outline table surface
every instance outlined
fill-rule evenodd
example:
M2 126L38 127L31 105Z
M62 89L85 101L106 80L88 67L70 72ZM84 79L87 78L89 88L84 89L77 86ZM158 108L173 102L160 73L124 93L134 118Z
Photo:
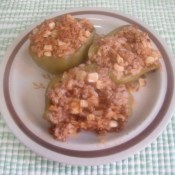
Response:
M175 174L175 117L172 117L171 121L158 138L141 151L125 160L104 165L96 166L73 166L51 161L37 155L22 144L19 141L7 127L0 114L0 174L21 175L29 174L54 175L58 174L61 175L108 175L152 175L150 174L159 175L165 175ZM7 48L19 34L29 26L40 19L48 15L59 11L76 7L107 7L133 16L143 21L151 27L155 29L160 36L165 40L171 50L175 55L175 0L98 0L49 0L0 0L0 60L2 61Z

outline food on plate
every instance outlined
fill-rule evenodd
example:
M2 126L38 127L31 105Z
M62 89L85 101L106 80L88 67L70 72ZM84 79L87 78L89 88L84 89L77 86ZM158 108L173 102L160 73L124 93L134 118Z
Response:
M131 94L133 92L139 91L140 88L146 86L146 79L144 75L149 72L160 68L160 56L159 51L155 50L147 34L143 32L135 26L128 25L117 28L103 37L99 36L95 37L95 31L93 26L87 19L77 19L70 15L64 15L64 16L46 21L35 29L30 36L31 45L29 49L33 59L35 60L37 64L46 70L51 73L57 74L49 83L45 95L45 104L44 118L50 122L50 131L54 138L61 141L65 141L83 130L94 132L98 134L104 134L110 132L118 132L123 129L131 113L135 102ZM88 59L86 59L88 53Z
M70 15L66 15L59 17L55 18L44 21L41 25L37 26L30 35L30 43L29 50L30 54L35 62L41 67L50 73L57 74L77 65L83 62L87 57L87 53L90 46L93 40L94 34L95 34L95 30L92 24L86 19L77 19Z
M161 54L156 50L155 50L147 33L141 31L138 27L130 25L126 25L118 28L114 30L105 36L99 38L94 41L90 48L88 53L89 57L88 64L96 64L102 67L108 68L111 78L117 83L125 83L130 82L136 80L143 75L151 71L158 69L160 66L160 60Z
M54 137L59 140L64 141L68 138L76 134L82 130L90 131L95 132L99 134L104 134L108 132L117 132L122 130L132 110L132 97L124 84L118 85L112 81L108 74L108 69L95 66L96 65L88 65L82 64L77 67L75 67L66 72L64 72L62 76L56 76L49 84L46 93L46 107L44 116L51 124L51 132Z

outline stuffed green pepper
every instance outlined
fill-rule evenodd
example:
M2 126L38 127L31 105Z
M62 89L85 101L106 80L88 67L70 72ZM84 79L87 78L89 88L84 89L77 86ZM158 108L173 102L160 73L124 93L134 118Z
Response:
M83 130L88 131L94 132L98 134L104 134L110 132L118 132L122 130L127 122L128 118L131 113L132 105L132 99L131 95L124 84L118 85L113 82L109 76L107 68L100 68L93 65L86 65L82 64L77 67L75 67L64 73L62 76L56 77L49 83L46 93L46 107L44 115L44 118L48 120L51 124L51 132L54 137L59 140L64 141L68 138L74 135Z
M83 62L87 57L88 50L93 40L94 34L95 34L95 30L93 26L88 19L78 19L70 15L65 15L60 17L55 18L44 21L41 25L37 26L29 36L30 40L29 52L34 61L42 68L51 73L56 74L60 73Z
M143 75L151 71L158 69L160 66L160 59L161 55L153 46L149 37L148 34L142 31L136 26L127 25L118 28L109 33L109 34L94 41L90 48L88 53L89 57L88 64L96 64L103 67L107 67L113 80L117 83L125 83L130 82L136 80Z

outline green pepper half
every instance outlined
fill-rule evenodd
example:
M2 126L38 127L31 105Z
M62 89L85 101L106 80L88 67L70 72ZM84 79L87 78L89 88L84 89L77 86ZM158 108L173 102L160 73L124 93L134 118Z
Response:
M38 66L39 66L45 70L53 74L58 74L63 72L75 66L76 66L85 61L88 55L88 50L93 40L95 33L95 29L93 29L93 31L85 43L74 53L68 56L62 57L61 57L43 56L39 58L36 53L33 52L31 48L32 46L31 44L29 47L29 52L34 61L36 62Z
M51 106L51 101L47 98L47 94L50 88L51 89L55 87L59 87L63 81L67 80L65 79L69 76L68 74L70 73L65 72L64 74L60 74L51 79L46 90L45 97L45 110L43 116L43 118L49 121L48 117L47 113L48 115L50 104ZM86 65L83 70L87 72L88 73L95 72L93 71L98 72L100 68L100 67L94 64L89 64L91 65ZM133 102L133 98L132 94L128 91L127 91L129 96L128 101L128 115L130 116L132 114ZM109 74L108 74L109 76L111 75Z
M55 87L55 86L59 86L60 85L62 80L62 75L64 74L60 74L51 79L47 87L45 95L45 110L43 116L44 119L48 120L47 113L48 113L48 109L51 104L50 100L46 97L49 89L51 89Z
M126 83L137 80L138 79L142 76L149 72L153 71L159 68L159 64L153 64L148 67L143 69L139 72L139 73L135 75L131 75L125 76L119 79L117 79L113 73L112 72L112 71L109 73L112 80L118 84ZM88 53L88 57L90 58L95 54L97 53L99 48L100 48L100 45L97 38L92 44L89 49ZM113 30L103 37L102 37L99 39L106 38L112 36L114 36L120 31L125 28L131 26L129 25L125 25L123 26L122 26Z

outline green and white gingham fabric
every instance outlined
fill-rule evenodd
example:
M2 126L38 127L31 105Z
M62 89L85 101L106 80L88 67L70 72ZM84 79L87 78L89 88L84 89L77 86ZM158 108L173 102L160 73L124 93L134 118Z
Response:
M70 175L171 175L175 174L175 117L173 117L171 121L161 135L144 149L140 152L122 161L99 166L73 166L47 160L46 158L40 157L20 143L18 139L10 132L0 115L0 175L15 175L13 174L22 175ZM58 11L76 7L107 7L133 16L143 21L156 30L165 41L173 52L175 55L175 0L0 0L0 60L3 60L3 57L7 48L20 33L33 23L48 15Z

